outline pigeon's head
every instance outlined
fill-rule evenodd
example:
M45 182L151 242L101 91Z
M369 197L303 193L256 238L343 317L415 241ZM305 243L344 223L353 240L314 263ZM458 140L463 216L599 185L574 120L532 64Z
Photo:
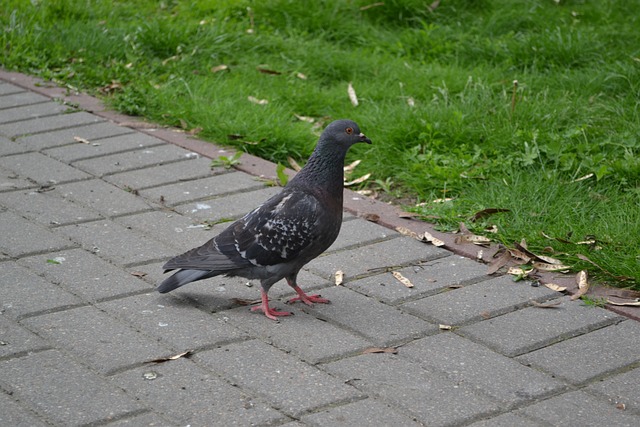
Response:
M329 124L325 129L321 136L320 140L330 142L330 143L339 145L347 149L352 145L358 143L363 142L371 144L371 140L364 135L360 130L358 124L350 120L338 120Z

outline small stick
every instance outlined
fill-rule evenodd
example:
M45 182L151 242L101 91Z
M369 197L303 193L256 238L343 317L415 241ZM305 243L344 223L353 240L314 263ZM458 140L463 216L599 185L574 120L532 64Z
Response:
M518 80L513 80L513 87L511 105L511 114L513 117L513 113L514 115L516 105L517 97Z

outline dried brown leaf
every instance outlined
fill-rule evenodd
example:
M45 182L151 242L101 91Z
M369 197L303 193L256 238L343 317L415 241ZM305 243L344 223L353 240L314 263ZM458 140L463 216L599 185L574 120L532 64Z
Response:
M367 354L386 353L397 354L398 352L397 347L372 347L366 349L362 351L362 354Z
M259 299L252 300L248 299L237 298L233 298L233 302L237 305L244 306L253 305L259 303L261 303L261 300Z
M212 67L210 71L213 73L229 70L229 68L228 66L224 64L222 64Z
M355 160L355 161L344 167L343 169L346 174L352 173L355 168L361 163L361 160Z
M568 289L566 287L551 283L547 283L543 285L550 289L559 292L564 292Z
M334 274L334 282L336 286L338 286L342 285L344 277L344 274L342 270L337 270Z
M571 300L579 299L582 295L586 294L589 288L588 278L586 270L581 270L576 276L576 281L578 286L578 290L575 294L570 297Z
M384 2L377 2L368 5L362 6L360 7L360 11L364 11L375 7L383 6L384 4Z
M298 120L310 123L314 123L315 121L316 120L312 117L299 115L298 114L294 114L294 115Z
M260 73L272 75L281 75L282 73L278 71L262 67L257 67L257 69Z
M443 324L439 324L439 329L442 330L449 331L453 329L454 328L450 325Z
M618 280L622 281L633 280L633 278L631 277L620 275L615 275L610 272L606 270L583 254L577 254L576 256L580 259L582 260L590 263L598 268L606 274Z
M637 300L624 300L616 301L609 299L607 299L607 303L612 305L619 306L631 306L640 307L640 300L636 299Z
M344 186L350 186L362 183L363 182L370 178L371 174L372 173L368 173L364 175L351 181L345 182L344 181Z
M394 277L395 278L406 287L409 288L413 288L414 286L412 282L407 278L400 273L396 271L391 272Z
M435 237L428 232L426 231L421 234L421 235L417 236L418 240L420 240L424 242L428 242L438 247L446 245L445 244L445 242Z
M288 157L287 159L289 164L293 170L298 171L299 171L303 168L291 157Z
M462 244L471 243L477 245L486 246L491 243L491 239L487 238L488 237L472 234L465 234L456 237L455 242L458 244Z
M130 272L130 274L136 277L137 277L141 278L146 276L147 274L146 272L138 271L134 271Z
M531 301L531 302L533 306L541 308L556 308L563 303L561 302L563 301L558 300L541 303L534 300Z
M188 358L194 353L191 351L187 351L171 356L162 358L151 360L147 363L158 363L156 364L162 363L173 360L176 360L180 358Z
M366 213L361 215L362 218L368 221L376 223L380 220L380 215L373 213Z
M91 144L89 143L91 142L86 139L78 136L74 136L73 139L77 142L85 144Z
M259 99L253 96L248 96L248 100L253 103L260 105L264 105L268 104L269 101L265 99Z
M507 272L507 274L518 276L523 276L521 277L527 276L531 271L532 273L533 269L526 270L522 268L518 267L510 267Z
M419 238L418 234L409 229L404 227L399 226L395 228L396 231L405 236L411 237L416 239L420 239Z
M500 257L497 258L490 262L486 274L490 275L495 273L507 264L512 258L510 251L505 250Z
M355 90L351 82L349 82L347 90L349 99L354 107L357 107L359 103L358 100Z
M551 271L549 272L558 271L566 271L571 269L571 267L566 265L558 264L552 264L539 262L535 262L531 265L538 270L543 271Z

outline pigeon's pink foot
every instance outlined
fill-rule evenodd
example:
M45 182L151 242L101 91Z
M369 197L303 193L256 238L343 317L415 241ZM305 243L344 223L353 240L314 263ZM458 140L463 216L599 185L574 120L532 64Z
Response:
M283 316L291 316L292 314L291 312L279 311L275 309L270 308L268 302L268 298L266 292L262 291L261 295L262 301L261 306L252 307L250 311L262 311L265 315L268 318L275 321L278 321L278 317Z
M299 286L294 286L293 288L298 294L298 296L291 299L287 302L292 303L296 301L301 301L307 305L311 306L315 303L331 303L328 299L323 298L319 295L307 295Z

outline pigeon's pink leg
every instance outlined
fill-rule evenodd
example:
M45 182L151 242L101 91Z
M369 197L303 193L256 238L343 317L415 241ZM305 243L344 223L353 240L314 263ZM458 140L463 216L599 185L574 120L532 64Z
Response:
M279 311L275 309L271 309L269 306L267 293L261 288L261 301L262 299L261 305L251 308L251 311L263 311L266 317L277 322L278 320L277 316L289 316L293 314L291 312Z
M307 295L300 287L288 280L288 284L295 290L298 295L298 297L291 298L288 303L292 303L296 301L301 301L307 305L311 306L315 303L331 303L328 299L323 298L319 295Z

